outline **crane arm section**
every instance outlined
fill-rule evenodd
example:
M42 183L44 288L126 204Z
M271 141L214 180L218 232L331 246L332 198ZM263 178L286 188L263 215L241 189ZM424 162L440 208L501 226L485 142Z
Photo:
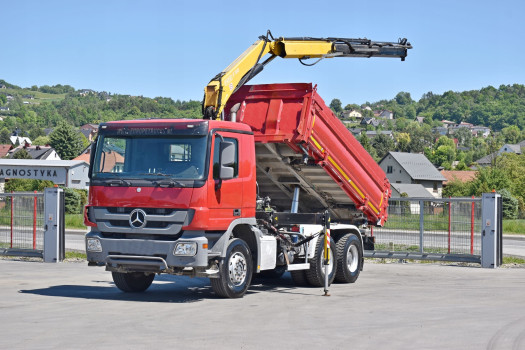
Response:
M297 58L303 65L313 65L323 58L346 57L385 57L405 59L408 49L412 48L411 44L405 39L400 39L397 43L391 42L378 42L365 39L335 38L316 38L306 37L274 39L269 30L267 36L262 36L224 70L213 78L205 88L203 104L203 114L205 119L220 119L224 108L231 95L256 75L262 71L265 65L272 61L275 57L288 58ZM311 64L306 63L307 59L319 59Z

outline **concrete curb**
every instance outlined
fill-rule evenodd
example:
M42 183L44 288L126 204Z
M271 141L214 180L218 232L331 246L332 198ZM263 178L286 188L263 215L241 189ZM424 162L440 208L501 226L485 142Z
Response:
M507 239L520 240L525 241L525 235L511 235L509 234L505 235L504 233L503 238L504 240Z

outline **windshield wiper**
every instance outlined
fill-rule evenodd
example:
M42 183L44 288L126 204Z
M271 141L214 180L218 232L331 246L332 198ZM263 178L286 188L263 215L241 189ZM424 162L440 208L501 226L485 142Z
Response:
M154 181L154 184L157 186L161 187L165 187L169 188L177 186L178 187L184 187L186 186L182 183L178 181L172 179L170 180Z
M118 186L120 185L129 186L127 187L131 186L131 182L118 178L116 179L114 179L106 181L106 183L110 186Z

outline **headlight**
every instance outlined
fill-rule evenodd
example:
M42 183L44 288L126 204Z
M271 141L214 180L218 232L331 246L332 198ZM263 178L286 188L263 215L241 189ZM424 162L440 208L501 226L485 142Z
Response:
M88 238L87 241L87 250L91 252L102 252L102 247L99 239L93 238Z
M183 256L192 256L196 255L197 249L197 243L195 242L187 242L183 243L177 243L173 252L174 255Z

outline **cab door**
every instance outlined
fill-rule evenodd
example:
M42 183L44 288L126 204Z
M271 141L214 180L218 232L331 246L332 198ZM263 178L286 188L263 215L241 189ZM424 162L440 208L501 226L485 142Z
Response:
M239 175L239 171L240 135L232 132L219 131L213 134L211 155L212 153L208 182L208 200L210 220L209 219L210 230L226 230L232 221L242 216L243 198L243 180ZM222 180L219 177L219 145L222 140L234 143L235 149L234 176L232 179Z

